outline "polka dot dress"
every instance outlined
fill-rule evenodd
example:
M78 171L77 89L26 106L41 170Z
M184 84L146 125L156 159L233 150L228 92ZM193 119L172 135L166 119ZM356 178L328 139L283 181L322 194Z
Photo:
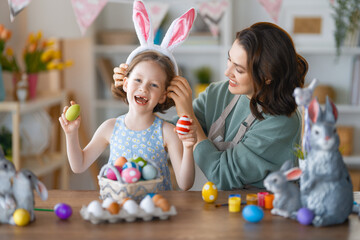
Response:
M149 160L157 165L160 170L160 174L164 177L163 183L159 190L172 190L170 176L167 159L167 153L164 148L162 133L163 120L156 116L152 125L147 129L139 131L130 130L125 125L125 114L116 119L116 121L110 141L110 152L109 163L114 164L117 158L123 156L127 159L141 157L145 160Z

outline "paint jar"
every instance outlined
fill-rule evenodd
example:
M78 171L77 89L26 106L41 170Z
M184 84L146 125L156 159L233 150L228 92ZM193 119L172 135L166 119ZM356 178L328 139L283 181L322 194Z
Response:
M267 209L271 209L273 208L273 204L274 196L273 194L269 194L265 196L264 199L264 208Z
M239 194L230 194L228 200L229 212L240 212L241 204L241 195Z
M246 204L249 205L257 205L258 203L258 198L257 194L247 194L246 197Z
M258 200L258 206L263 207L264 207L265 204L264 197L270 193L266 192L260 192L257 194Z

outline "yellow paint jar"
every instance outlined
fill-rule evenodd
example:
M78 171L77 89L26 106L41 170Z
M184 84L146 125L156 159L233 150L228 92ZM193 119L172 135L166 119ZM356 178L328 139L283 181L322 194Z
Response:
M231 194L228 199L229 212L240 212L241 204L241 195L239 194Z

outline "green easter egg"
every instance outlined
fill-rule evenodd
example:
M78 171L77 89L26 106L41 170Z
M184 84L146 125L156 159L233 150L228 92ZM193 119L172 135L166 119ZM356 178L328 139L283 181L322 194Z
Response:
M71 106L70 106L66 112L65 116L68 121L75 121L73 120L77 119L80 114L80 106L79 104L75 104Z
M130 161L137 163L140 167L143 167L147 165L147 161L140 157L135 158L137 159L131 159Z

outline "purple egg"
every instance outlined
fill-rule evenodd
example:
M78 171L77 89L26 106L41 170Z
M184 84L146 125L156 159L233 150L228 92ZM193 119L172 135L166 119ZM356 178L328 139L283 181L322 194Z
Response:
M303 225L309 225L311 224L313 219L314 219L314 213L310 210L308 208L302 207L304 208L300 208L297 213L297 218L298 222L302 224Z
M68 218L72 215L72 208L68 205L64 203L59 203L55 205L54 209L55 213L59 218L64 220Z

